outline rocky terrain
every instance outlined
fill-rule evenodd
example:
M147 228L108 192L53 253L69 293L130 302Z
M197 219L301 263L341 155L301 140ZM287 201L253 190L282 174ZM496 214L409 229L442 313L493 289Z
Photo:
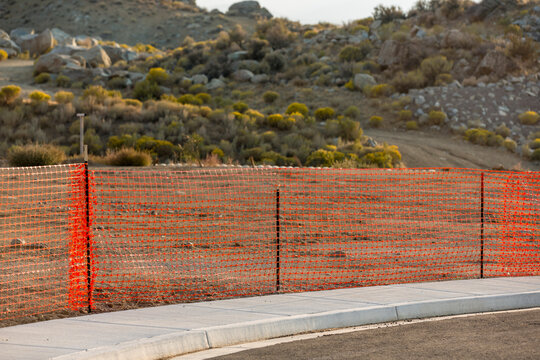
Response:
M540 5L534 1L487 0L474 4L459 0L421 1L407 13L395 7L378 7L372 16L340 26L328 24L306 25L275 18L255 1L244 1L231 6L226 14L199 8L194 1L8 1L0 6L0 47L9 58L0 67L0 85L11 83L22 88L21 97L9 104L4 101L2 127L7 135L1 149L27 142L49 142L72 149L76 134L57 135L70 128L69 119L76 112L84 112L91 118L88 137L96 144L92 148L97 156L115 148L116 137L124 139L119 146L145 147L137 142L146 136L172 145L169 160L183 160L180 154L195 134L200 138L196 157L219 154L222 161L306 165L397 166L401 161L379 133L388 132L388 143L399 143L397 137L406 130L408 139L418 130L462 147L464 141L491 146L490 151L511 156L502 167L522 166L539 168L533 161L540 157L540 122L537 117L540 110ZM56 99L47 103L28 96L35 89ZM14 63L35 59L26 77ZM20 119L23 113L28 120L23 125L12 119ZM179 112L152 110L164 106ZM368 135L377 131L378 143ZM17 76L4 69L17 69ZM480 166L496 166L491 161Z

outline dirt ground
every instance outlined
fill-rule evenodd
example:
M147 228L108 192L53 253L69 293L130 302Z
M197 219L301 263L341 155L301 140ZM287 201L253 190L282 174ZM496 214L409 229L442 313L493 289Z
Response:
M276 359L311 359L315 360L346 359L427 359L540 359L540 309L533 310L454 318L446 320L423 322L414 324L368 330L344 334L318 337L310 340L291 342L214 358L219 360Z

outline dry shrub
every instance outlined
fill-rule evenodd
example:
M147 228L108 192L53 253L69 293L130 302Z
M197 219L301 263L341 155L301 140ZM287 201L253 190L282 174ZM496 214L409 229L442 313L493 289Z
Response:
M138 166L136 167L150 166L152 163L152 159L151 155L146 152L136 150L132 148L124 148L117 151L109 152L105 159L106 164L113 166Z
M36 166L56 165L61 163L66 160L66 154L61 148L51 145L39 145L29 144L31 145L19 146L14 146L9 149L8 154L8 161L11 166L19 167Z
M520 114L519 117L520 122L525 125L535 125L540 119L540 115L537 113L533 111L527 111L527 112Z

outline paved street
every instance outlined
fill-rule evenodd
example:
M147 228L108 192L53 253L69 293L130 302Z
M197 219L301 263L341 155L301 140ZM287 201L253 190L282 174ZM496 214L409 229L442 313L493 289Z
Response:
M323 336L310 340L291 342L214 358L222 360L273 359L435 359L540 359L540 309L526 311L508 312L497 314L474 316L418 323L356 332L338 335Z

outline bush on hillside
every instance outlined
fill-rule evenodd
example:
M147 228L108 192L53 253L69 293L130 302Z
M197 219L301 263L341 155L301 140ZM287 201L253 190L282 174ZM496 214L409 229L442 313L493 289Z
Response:
M275 101L279 99L279 93L278 93L274 91L266 91L263 95L263 99L266 104L271 104L275 102Z
M238 112L242 113L246 112L249 108L249 107L246 103L242 102L238 102L233 104L233 109Z
M343 48L338 55L340 60L344 62L356 62L363 61L369 54L372 51L373 47L369 40L364 40L361 44L357 45L348 45Z
M507 150L511 152L515 152L517 148L517 143L513 140L509 138L506 138L503 143L503 145Z
M430 111L428 116L428 120L431 125L440 125L444 124L445 120L446 120L447 116L444 112L440 111L432 110L434 111Z
M474 128L472 129L468 129L465 133L465 140L479 145L496 146L500 146L504 144L504 140L501 136L494 133L490 131L485 129Z
M146 80L142 80L144 81L139 81L135 84L133 92L133 96L140 101L144 101L154 99L158 99L162 96L162 91L160 87L157 83Z
M430 84L434 84L437 78L440 74L444 74L448 73L452 70L453 64L450 60L449 62L446 57L439 55L425 59L421 62L420 69L422 73L427 80Z
M520 122L525 125L535 125L540 119L540 115L537 113L533 111L527 111L527 112L520 114L518 118L519 118Z
M6 51L2 49L0 49L0 61L6 60L8 57L8 55Z
M27 145L23 146L14 146L9 149L8 154L8 163L12 166L20 167L33 166L37 166L56 165L61 163L66 160L66 155L64 151L58 147L51 145Z
M70 92L66 91L60 91L55 94L54 98L58 103L65 104L70 103L72 102L74 98L74 94Z
M355 119L360 115L360 111L357 106L351 105L344 111L344 115L350 118Z
M406 73L402 72L397 73L393 80L392 79L392 84L396 90L401 93L406 93L412 89L418 89L423 88L427 85L427 80L425 76L421 72L417 70L418 71L411 71Z
M412 119L412 115L413 115L411 110L401 110L398 115L400 121L405 121L403 122L409 121Z
M47 94L43 92L36 90L29 94L29 98L33 101L31 102L38 103L45 102L51 99L50 95Z
M417 122L413 120L406 122L405 126L407 130L418 130L419 127Z
M324 108L320 108L315 111L315 118L320 121L325 121L333 117L335 113L334 109L330 107L326 107Z
M388 97L394 93L394 89L391 85L387 84L377 84L377 85L370 87L366 87L366 90L370 98Z
M51 76L49 73L45 72L44 72L34 77L34 82L37 84L42 84L47 83L51 80Z
M58 87L62 87L66 88L70 87L71 83L71 82L70 78L64 75L58 75L56 79L56 86Z
M8 105L13 103L19 96L21 92L21 88L17 86L13 85L8 85L1 88L0 93L0 105Z
M146 80L162 85L163 84L168 80L169 76L166 71L165 69L157 67L158 68L151 68L148 73L146 77Z
M507 49L508 56L521 58L523 60L529 60L534 58L537 56L538 44L534 40L529 37L524 37L516 35L510 34L508 37L510 41L509 45Z
M108 165L115 166L132 166L143 167L152 165L152 159L151 155L146 152L136 150L132 148L124 148L119 150L110 152L106 155L105 161Z
M296 103L292 103L287 107L286 114L300 113L301 114L305 117L308 115L309 111L308 107L304 104L302 103L298 103L294 102Z
M382 123L383 122L383 118L379 116L371 116L368 122L369 126L375 128L379 127Z
M373 18L376 20L380 20L383 24L388 23L401 19L405 19L406 17L402 9L398 6L390 6L378 5L373 12Z

